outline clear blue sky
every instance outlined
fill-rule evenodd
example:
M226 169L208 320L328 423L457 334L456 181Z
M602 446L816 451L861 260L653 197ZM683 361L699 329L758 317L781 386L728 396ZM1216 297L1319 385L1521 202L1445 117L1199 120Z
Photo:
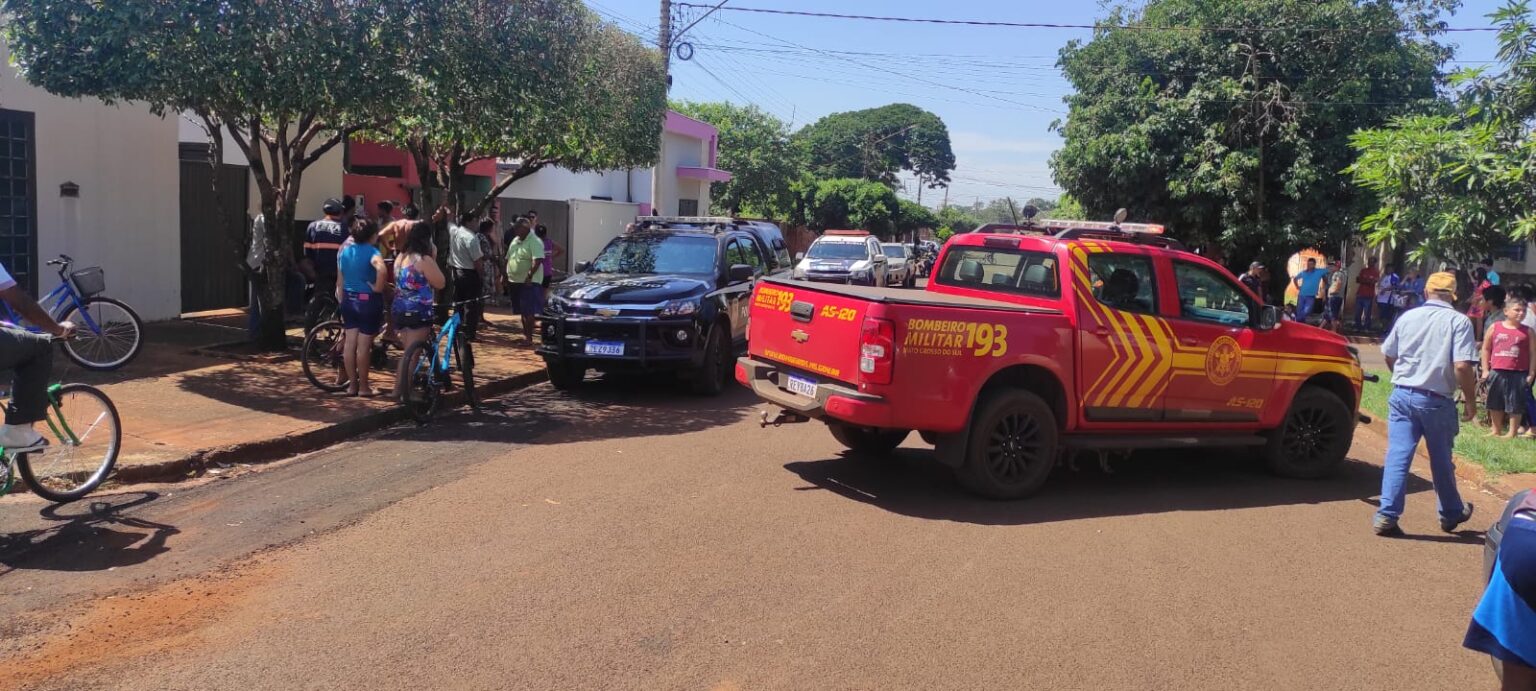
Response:
M1009 196L1019 200L1034 196L1053 198L1060 192L1052 183L1047 161L1061 140L1048 126L1066 111L1061 98L1071 90L1054 65L1059 51L1069 40L1090 38L1089 30L949 26L782 16L720 11L698 24L683 38L696 49L691 61L673 60L673 99L753 103L799 127L829 113L907 102L937 113L948 125L958 162L948 197L953 204ZM1098 3L1085 0L970 0L942 3L907 0L730 0L729 5L834 13L1088 25L1104 13ZM655 40L660 4L658 0L586 0L592 9L625 29ZM1453 34L1443 40L1458 45L1456 60L1475 63L1495 58L1495 41L1491 32ZM1503 0L1469 0L1449 22L1452 26L1487 26L1486 16ZM924 190L923 202L934 207L944 190ZM684 9L679 28L703 12ZM915 198L916 188L909 180L903 197Z

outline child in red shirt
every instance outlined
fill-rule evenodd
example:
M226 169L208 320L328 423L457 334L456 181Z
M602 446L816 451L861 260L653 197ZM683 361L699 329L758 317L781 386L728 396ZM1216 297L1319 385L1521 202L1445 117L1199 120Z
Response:
M1533 331L1522 323L1528 305L1518 298L1508 298L1504 308L1504 320L1489 329L1482 348L1484 375L1488 383L1487 406L1491 424L1491 435L1513 438L1523 416L1526 397L1536 379L1536 359L1531 355ZM1508 432L1503 431L1507 417Z

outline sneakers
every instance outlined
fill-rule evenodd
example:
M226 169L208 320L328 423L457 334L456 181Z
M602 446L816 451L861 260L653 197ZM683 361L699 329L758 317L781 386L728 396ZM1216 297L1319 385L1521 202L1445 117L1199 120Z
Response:
M1464 506L1464 510L1461 516L1456 518L1448 518L1442 517L1440 523L1442 531L1449 533L1455 532L1457 528L1467 521L1472 517L1474 510L1474 505L1470 502L1465 502Z
M1378 516L1373 523L1373 530L1378 536L1389 537L1399 537L1404 534L1396 520Z
M0 445L6 452L14 454L27 453L43 450L48 446L47 440L29 425L0 425Z

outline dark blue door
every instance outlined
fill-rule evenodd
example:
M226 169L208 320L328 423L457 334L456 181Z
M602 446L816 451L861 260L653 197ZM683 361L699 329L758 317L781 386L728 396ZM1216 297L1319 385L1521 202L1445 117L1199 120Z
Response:
M34 115L29 112L0 109L0 260L22 287L35 295L37 290L37 246Z

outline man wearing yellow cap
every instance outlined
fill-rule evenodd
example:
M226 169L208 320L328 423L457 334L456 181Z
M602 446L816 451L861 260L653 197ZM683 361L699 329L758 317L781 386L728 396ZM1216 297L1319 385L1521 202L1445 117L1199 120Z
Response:
M1404 509L1407 477L1418 443L1423 438L1430 457L1433 484L1437 495L1441 530L1450 533L1471 518L1474 506L1469 502L1463 503L1457 488L1451 449L1461 421L1471 421L1476 415L1476 364L1479 358L1472 322L1452 307L1456 297L1456 278L1451 272L1434 273L1425 281L1424 304L1399 316L1381 348L1392 377L1393 391L1389 399L1388 441L1379 508L1372 526L1378 535L1395 536L1403 534L1397 523ZM1454 396L1459 385L1465 405L1459 421Z

